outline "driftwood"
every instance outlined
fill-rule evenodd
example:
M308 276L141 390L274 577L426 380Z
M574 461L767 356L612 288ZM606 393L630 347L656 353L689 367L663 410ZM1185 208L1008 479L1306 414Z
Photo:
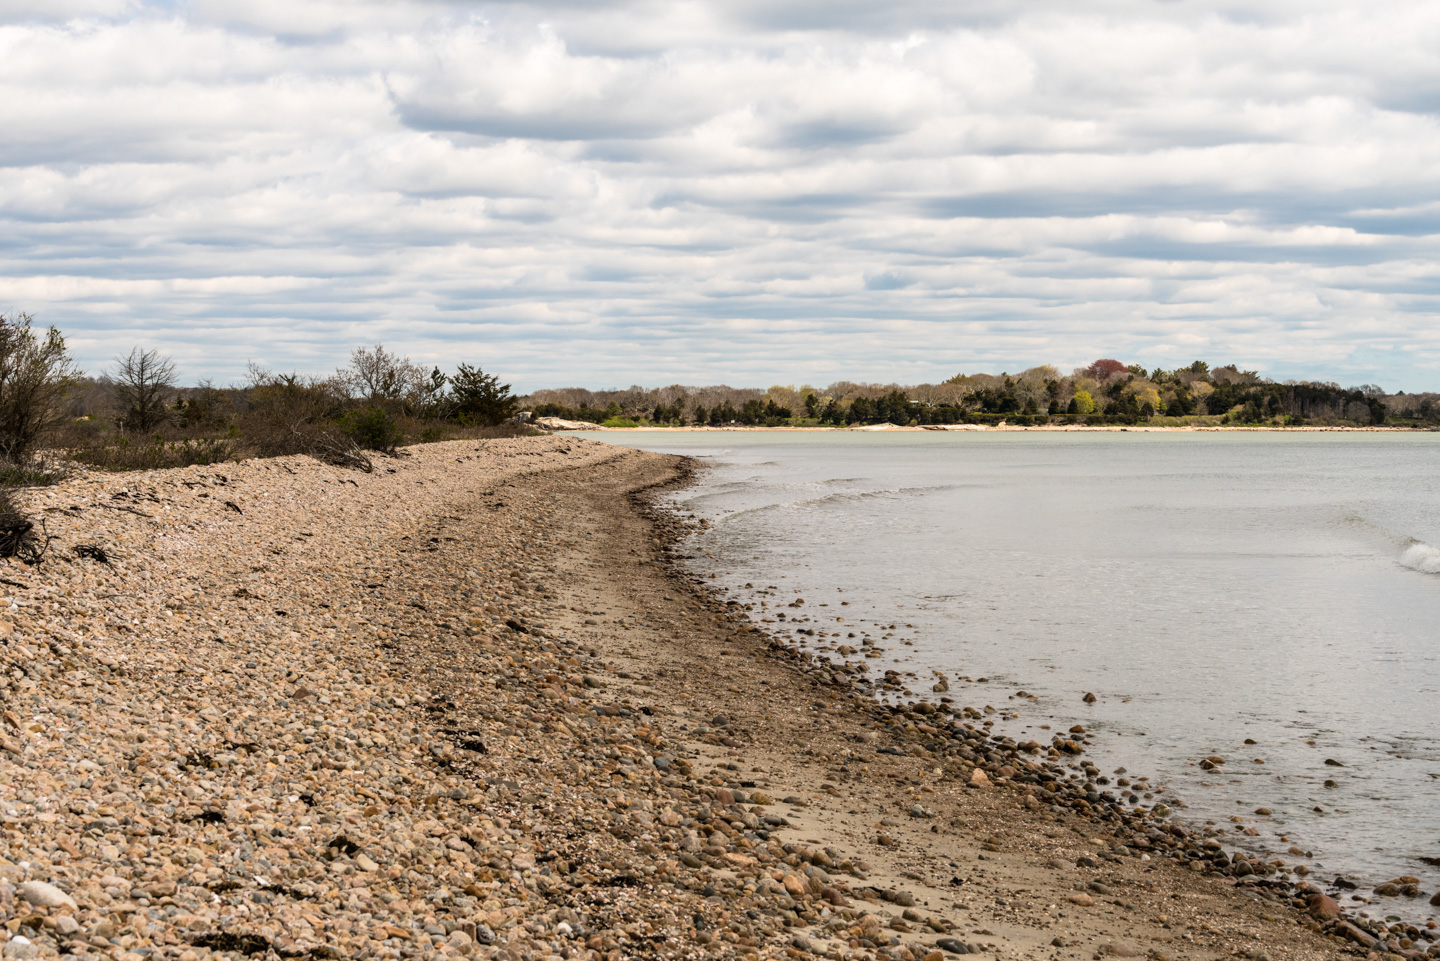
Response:
M73 551L76 556L80 558L87 558L95 560L100 563L110 565L110 557L106 551L102 546L95 544L79 544L74 547Z
M16 557L31 566L39 564L53 539L46 533L43 518L37 535L35 523L15 505L8 490L0 490L0 558Z
M21 552L22 546L31 535L34 529L34 523L19 514L7 514L0 517L0 557L11 557L16 556Z
M115 505L99 503L92 506L94 506L130 513L146 518L152 518L153 516L134 508L122 505Z

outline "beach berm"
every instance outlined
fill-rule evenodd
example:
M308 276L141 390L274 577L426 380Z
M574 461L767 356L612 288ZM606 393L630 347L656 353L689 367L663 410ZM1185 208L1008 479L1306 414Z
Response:
M1019 758L956 717L887 710L754 628L666 560L686 524L655 506L655 493L690 476L693 463L568 436L424 444L363 474L298 457L120 475L83 474L22 498L51 541L39 565L5 564L0 627L0 953L5 957L207 958L785 958L1102 957L1304 959L1390 949L1417 956L1429 943L1337 920L1331 905L1219 876L1166 826L1101 821L1014 780Z

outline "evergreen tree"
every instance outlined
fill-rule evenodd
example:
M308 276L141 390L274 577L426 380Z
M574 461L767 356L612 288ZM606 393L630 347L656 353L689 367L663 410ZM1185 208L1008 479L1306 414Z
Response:
M518 398L511 396L509 384L500 384L496 375L487 375L480 369L461 363L451 381L451 392L454 403L456 415L481 424L492 425L498 424L513 416L518 405Z

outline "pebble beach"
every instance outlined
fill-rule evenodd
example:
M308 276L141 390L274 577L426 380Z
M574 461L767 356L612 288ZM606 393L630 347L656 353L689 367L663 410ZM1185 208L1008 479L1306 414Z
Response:
M687 522L656 507L655 493L689 479L694 463L563 435L421 445L364 473L297 457L119 475L84 473L20 498L50 543L40 564L0 567L0 954L5 958L467 958L500 959L750 958L939 959L970 954L999 958L1307 959L1358 956L1440 957L1436 928L1417 911L1390 921L1342 910L1341 893L1275 865L1239 860L1203 830L1111 807L1083 786L1086 731L1060 732L1051 744L1018 744L988 733L983 704L882 705L846 671L794 651L675 566Z

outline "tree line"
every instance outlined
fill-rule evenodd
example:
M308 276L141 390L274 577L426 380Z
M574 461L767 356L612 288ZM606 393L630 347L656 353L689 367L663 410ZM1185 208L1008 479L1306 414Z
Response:
M1109 357L1064 374L1048 364L1013 374L958 374L941 383L913 386L865 384L841 381L823 388L776 385L767 390L724 386L643 388L609 391L568 388L538 391L520 400L532 414L616 426L742 425L746 426L995 424L1040 425L1050 423L1189 425L1348 426L1381 425L1425 427L1440 425L1440 393L1388 394L1375 385L1347 387L1321 381L1274 381L1233 364L1212 367L1204 360L1171 370L1130 365Z
M71 461L102 469L144 469L213 463L245 457L307 453L333 462L369 469L369 452L393 453L401 444L466 436L493 436L528 431L511 423L519 403L508 385L476 366L461 362L452 373L420 366L381 345L354 348L347 363L328 376L279 372L251 363L243 383L221 387L207 381L183 387L175 361L158 350L136 347L102 371L87 375L74 364L60 330L38 328L29 315L0 315L0 486L43 483Z

